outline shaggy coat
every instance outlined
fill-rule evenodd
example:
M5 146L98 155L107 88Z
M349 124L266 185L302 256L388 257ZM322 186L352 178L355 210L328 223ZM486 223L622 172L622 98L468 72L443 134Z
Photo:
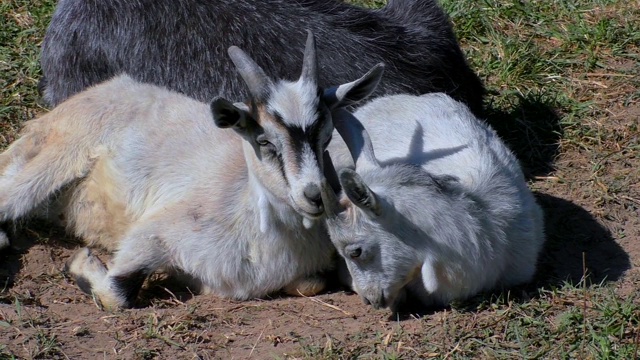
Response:
M391 0L382 9L372 10L350 5L338 0L60 0L46 34L42 48L41 61L44 77L40 85L46 102L53 107L81 90L124 72L139 81L163 86L207 103L217 96L241 100L248 95L225 52L229 46L236 45L246 50L267 73L277 78L293 78L299 74L302 53L290 50L302 48L305 30L310 30L317 36L320 72L319 85L323 87L347 82L381 62L386 64L386 75L375 95L402 93L421 94L431 92L444 92L469 105L478 114L482 107L483 85L467 64L458 44L447 16L434 0Z

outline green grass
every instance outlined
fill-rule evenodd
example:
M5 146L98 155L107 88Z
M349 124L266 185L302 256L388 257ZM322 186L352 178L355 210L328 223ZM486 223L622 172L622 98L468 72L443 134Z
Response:
M5 147L14 139L16 132L24 121L34 117L36 113L42 111L39 94L36 90L38 81L41 75L38 61L41 41L55 4L53 0L5 0L0 3L0 132L0 149Z
M640 321L639 298L620 299L608 286L583 287L567 284L558 288L542 291L534 298L524 301L508 300L506 295L487 300L474 308L454 309L430 315L437 319L422 318L419 330L406 331L401 321L390 334L357 334L343 341L327 338L312 344L303 342L302 357L309 359L401 359L417 358L452 359L488 358L498 359L633 359L640 355L638 339Z
M31 314L31 310L26 306L17 298L15 298L12 305L13 310L15 313L15 320L11 321L0 321L0 331L8 331L14 328L21 328L23 337L23 348L31 359L46 359L63 355L56 334L50 330L52 319L45 316ZM13 359L17 356L12 353L4 346L0 346L0 359Z
M492 0L472 1L442 0L443 6L451 16L456 32L473 67L485 81L489 92L488 100L489 115L518 122L517 129L499 129L510 145L514 148L526 167L536 175L554 168L550 164L559 150L556 145L589 148L593 142L607 141L598 125L590 120L606 116L610 101L632 102L640 96L639 58L640 30L640 9L635 4L621 1L522 1L508 2ZM594 91L600 92L602 81L607 73L612 75L613 83L636 89L622 94L623 98L592 97ZM526 143L535 148L533 153L524 151Z

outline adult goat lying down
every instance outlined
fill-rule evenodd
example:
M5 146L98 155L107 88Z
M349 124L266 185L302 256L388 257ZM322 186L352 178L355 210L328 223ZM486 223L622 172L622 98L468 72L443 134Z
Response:
M397 308L408 290L426 305L445 305L455 299L462 299L497 286L511 286L529 281L534 274L537 258L544 241L542 212L527 186L517 160L490 127L479 120L462 104L443 94L429 94L421 96L398 95L375 99L357 110L353 115L342 109L337 110L333 115L334 124L344 141L335 136L328 150L339 174L342 193L339 199L327 185L322 188L329 233L334 244L345 260L352 278L353 289L369 304L376 308ZM349 157L345 141L351 153Z
M386 6L376 11L347 4L340 0L98 0L59 0L42 47L41 62L44 78L41 84L45 100L53 106L89 86L103 81L119 73L129 73L135 80L164 86L205 102L216 96L239 99L246 97L246 91L224 51L230 46L236 45L244 49L271 75L280 78L291 78L298 75L300 54L289 49L302 48L305 31L310 30L318 37L319 59L322 66L319 83L323 87L350 81L353 74L362 74L380 61L386 64L385 76L376 94L445 92L466 103L476 112L482 107L483 85L468 66L458 44L447 16L434 0L389 0Z
M68 270L84 290L92 293L107 308L132 306L143 281L150 273L161 268L176 269L202 285L203 291L235 299L260 297L282 289L309 295L320 291L323 284L316 274L332 267L335 251L319 218L323 215L320 187L323 178L323 154L334 129L330 114L331 109L351 104L372 92L381 77L382 67L378 66L359 79L326 92L332 96L324 97L317 84L317 66L313 36L309 34L301 76L296 82L274 81L242 50L232 46L229 55L248 86L250 97L248 103L233 104L220 97L206 104L154 85L139 83L124 75L79 93L40 118L27 123L21 137L0 156L0 220L7 221L26 215L57 191L67 228L90 246L99 246L115 251L108 269L85 247L68 262Z

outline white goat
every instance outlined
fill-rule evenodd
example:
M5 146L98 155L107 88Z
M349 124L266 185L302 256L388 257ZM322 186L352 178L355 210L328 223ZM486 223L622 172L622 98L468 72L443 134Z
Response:
M376 66L359 80L329 90L326 97L318 86L315 41L309 32L301 76L297 82L272 81L256 63L237 47L229 48L229 54L249 88L251 102L234 104L218 97L209 105L156 86L138 83L123 75L78 94L40 118L27 123L21 137L0 156L0 221L12 220L26 215L56 192L61 191L58 200L68 229L91 246L99 246L115 251L108 269L85 247L68 261L68 269L84 291L93 293L104 307L131 307L145 278L157 269L175 269L201 285L204 291L235 299L260 297L282 289L309 295L320 291L324 284L315 276L332 266L335 251L319 218L324 214L319 189L323 178L323 154L334 130L330 110L349 105L371 93L380 79L383 66Z
M426 305L445 305L455 299L462 299L497 286L510 286L529 281L534 274L538 255L544 241L542 212L528 188L517 160L490 127L478 119L462 104L443 94L429 94L421 96L398 95L376 99L357 110L353 115L342 109L336 111L333 116L334 124L344 141L335 136L328 149L335 166L343 192L339 200L326 183L322 193L330 236L339 253L345 258L354 290L375 308L389 307L395 311L408 290Z

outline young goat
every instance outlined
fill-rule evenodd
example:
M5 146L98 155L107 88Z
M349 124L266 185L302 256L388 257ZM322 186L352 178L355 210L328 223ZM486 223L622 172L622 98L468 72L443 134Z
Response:
M379 62L387 64L385 76L377 94L444 92L466 103L475 111L481 111L483 91L481 82L467 64L458 44L447 16L434 0L391 0L381 10L371 10L347 4L340 0L140 0L133 1L111 0L59 0L42 47L41 61L44 77L41 84L45 100L53 106L89 86L100 82L120 73L127 73L137 80L164 86L205 102L217 96L237 99L244 98L247 92L224 52L231 44L244 48L272 76L284 78L296 77L300 62L300 55L289 50L301 46L307 28L320 37L318 42L320 62L323 66L319 86L349 82L353 74L362 74Z
M76 95L40 118L27 123L21 137L0 156L0 221L12 220L28 214L40 203L62 189L59 200L67 227L90 246L99 246L115 251L109 270L85 247L68 262L68 269L82 289L93 294L107 308L131 306L145 278L156 269L175 269L202 285L204 291L235 299L260 297L282 289L309 295L320 291L323 285L315 274L332 267L335 251L319 218L323 215L320 188L323 177L323 154L334 129L330 114L332 108L349 105L370 94L380 79L382 67L378 66L359 79L327 92L331 96L325 97L318 86L315 44L309 33L301 77L297 82L272 81L252 59L237 47L229 48L229 54L249 88L252 100L247 104L233 104L219 97L208 105L153 85L138 83L127 76L120 76Z
M422 96L399 95L376 99L351 114L341 109L333 113L334 124L344 140L334 139L329 148L343 192L339 201L327 184L322 189L328 228L332 241L345 260L352 278L354 290L362 296L365 302L376 308L390 307L395 311L407 290L427 305L445 305L455 299L462 299L497 286L511 286L529 281L534 274L538 255L544 241L542 212L527 186L517 160L489 126L475 118L467 107L443 94L430 94ZM355 171L348 168L355 164Z

